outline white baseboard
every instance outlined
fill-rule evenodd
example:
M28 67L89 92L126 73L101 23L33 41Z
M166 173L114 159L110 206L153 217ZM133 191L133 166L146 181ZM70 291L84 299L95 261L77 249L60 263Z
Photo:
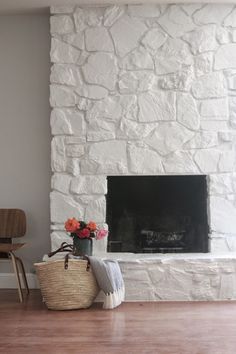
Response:
M0 289L17 289L17 282L15 276L15 274L11 273L0 273ZM28 283L29 288L32 289L38 289L39 287L39 286L36 275L31 273L27 273L26 275Z

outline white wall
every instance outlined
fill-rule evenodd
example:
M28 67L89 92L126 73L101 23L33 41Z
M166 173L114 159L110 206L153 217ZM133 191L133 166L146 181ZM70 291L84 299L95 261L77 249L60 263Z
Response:
M49 249L49 204L50 176L50 136L49 121L50 111L48 99L49 95L48 87L50 66L49 55L50 48L49 27L49 20L48 15L21 15L17 16L0 16L0 161L1 165L0 172L0 208L23 208L27 215L27 233L24 239L28 244L26 248L20 252L28 271L32 271L34 262L40 260ZM0 261L0 273L12 271L8 261Z

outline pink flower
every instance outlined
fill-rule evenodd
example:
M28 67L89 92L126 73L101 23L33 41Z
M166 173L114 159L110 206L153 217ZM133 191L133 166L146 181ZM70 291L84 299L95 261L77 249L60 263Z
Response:
M96 239L99 240L100 240L107 236L108 232L108 231L104 229L100 229L100 231L99 229L96 235Z
M81 230L78 230L77 232L77 236L82 239L85 238L89 238L90 234L90 230L86 228L85 228Z

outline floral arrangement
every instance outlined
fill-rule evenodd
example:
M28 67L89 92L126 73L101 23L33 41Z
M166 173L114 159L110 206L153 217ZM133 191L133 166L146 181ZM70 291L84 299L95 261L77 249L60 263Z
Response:
M68 219L65 223L65 228L67 232L69 232L72 237L77 237L80 239L90 239L95 238L96 240L100 240L107 236L108 232L107 230L98 228L95 222L91 221L87 223L83 221L78 220L75 218L70 218L72 219Z

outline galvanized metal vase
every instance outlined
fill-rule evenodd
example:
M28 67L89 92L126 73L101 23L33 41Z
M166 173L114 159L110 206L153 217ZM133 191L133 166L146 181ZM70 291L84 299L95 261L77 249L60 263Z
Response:
M73 238L73 255L76 256L91 256L92 254L92 248L93 244L92 243L92 239L87 238L81 239L79 237L75 236Z

